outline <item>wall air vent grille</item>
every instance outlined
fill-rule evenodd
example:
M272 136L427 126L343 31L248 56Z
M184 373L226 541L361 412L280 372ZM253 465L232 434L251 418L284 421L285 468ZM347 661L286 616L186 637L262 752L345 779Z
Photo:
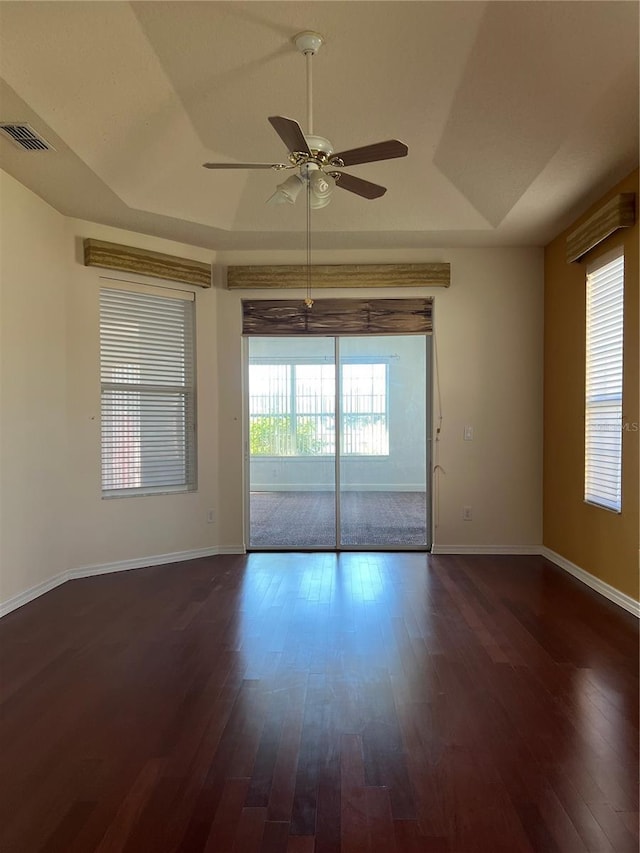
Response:
M17 146L24 150L31 151L43 151L56 150L27 123L18 123L0 122L0 132L8 138Z

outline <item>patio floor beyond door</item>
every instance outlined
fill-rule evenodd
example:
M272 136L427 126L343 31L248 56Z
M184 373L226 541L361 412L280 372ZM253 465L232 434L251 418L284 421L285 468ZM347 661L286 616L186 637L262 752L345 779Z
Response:
M252 491L250 497L251 527L251 548L263 549L326 547L335 547L335 494L331 491L277 491L266 492ZM372 546L425 546L426 492L349 491L341 495L341 512L342 544L348 546L366 542Z

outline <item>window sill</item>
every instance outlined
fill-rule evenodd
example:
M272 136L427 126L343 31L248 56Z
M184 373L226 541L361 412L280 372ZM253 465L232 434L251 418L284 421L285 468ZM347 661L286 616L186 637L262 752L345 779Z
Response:
M166 487L159 489L140 489L142 488L117 490L102 493L101 500L113 500L123 498L146 497L165 496L169 495L186 494L197 492L197 487L176 487L174 488Z
M596 503L595 501L587 500L582 501L585 505L604 510L612 514L617 515L621 515L622 511L621 507L617 508L611 507L604 504Z

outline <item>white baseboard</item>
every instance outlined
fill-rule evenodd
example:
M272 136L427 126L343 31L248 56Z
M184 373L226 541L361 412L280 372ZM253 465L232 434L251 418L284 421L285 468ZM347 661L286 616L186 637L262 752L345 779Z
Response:
M242 546L204 548L145 557L111 563L92 565L65 571L22 592L5 601L0 603L0 618L59 586L69 580L90 577L105 574L225 554L244 554L247 550ZM434 555L502 555L536 555L544 557L608 599L634 615L640 618L640 602L616 589L545 546L527 546L433 545L431 552Z
M438 545L434 544L431 549L432 555L540 555L541 551L541 545L510 546L496 545Z
M545 546L541 546L539 553L544 557L608 599L634 615L640 618L640 603L631 597L593 575Z
M86 566L67 570L14 596L6 601L0 603L0 618L69 580L78 579L141 568L180 562L205 557L226 554L246 554L244 547L216 547L204 548L144 557L110 563Z
M431 550L432 555L470 555L474 554L536 555L544 557L611 601L640 618L640 602L625 594L545 546L540 545L522 546L434 545Z
M0 618L12 611L28 603L38 597L54 589L68 580L68 571L63 571L57 575L30 588L10 598L4 602L0 602Z
M167 564L216 555L220 552L218 548L211 547L143 557L110 563L85 566L69 570L67 579L78 579L141 568Z

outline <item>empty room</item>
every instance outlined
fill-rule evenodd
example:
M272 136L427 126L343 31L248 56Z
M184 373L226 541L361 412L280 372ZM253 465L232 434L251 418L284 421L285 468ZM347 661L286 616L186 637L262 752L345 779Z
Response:
M0 848L3 853L634 853L638 850L640 540L639 283L639 3L635 0L442 0L23 1L0 0Z

